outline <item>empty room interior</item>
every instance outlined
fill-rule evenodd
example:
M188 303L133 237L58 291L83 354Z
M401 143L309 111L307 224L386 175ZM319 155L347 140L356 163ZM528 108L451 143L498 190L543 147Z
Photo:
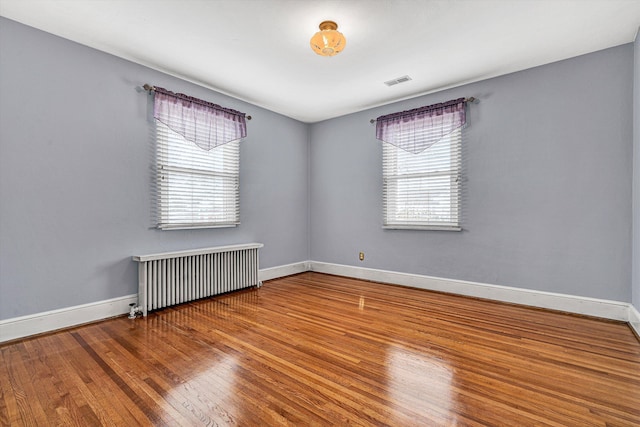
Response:
M575 426L640 426L640 0L369 0L244 0L88 1L0 0L0 425L177 425Z

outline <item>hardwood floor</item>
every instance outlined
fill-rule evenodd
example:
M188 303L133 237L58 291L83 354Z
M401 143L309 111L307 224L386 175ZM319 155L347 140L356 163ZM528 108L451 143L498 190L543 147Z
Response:
M0 346L0 424L16 426L77 425L156 425L179 426L205 425L272 426L290 425L487 426L640 426L640 344L627 325L510 305L314 273L305 273L268 282L261 288L220 296L152 313L145 319L130 320L122 317Z

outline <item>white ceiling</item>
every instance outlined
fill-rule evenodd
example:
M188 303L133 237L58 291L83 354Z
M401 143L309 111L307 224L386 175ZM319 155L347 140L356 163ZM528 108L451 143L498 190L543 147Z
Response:
M316 122L404 99L576 56L633 41L640 22L640 0L271 0L0 0L0 15L42 30L188 80L304 122ZM318 29L318 24L325 19L334 20L347 39L346 49L335 57L319 57L309 48L309 39ZM384 82L405 75L412 77L410 82L388 87Z

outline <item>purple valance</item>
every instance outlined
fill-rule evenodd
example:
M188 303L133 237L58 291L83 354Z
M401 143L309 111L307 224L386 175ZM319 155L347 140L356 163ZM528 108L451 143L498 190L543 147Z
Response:
M380 140L394 145L406 151L417 154L425 150L455 130L466 124L465 101L464 97L446 102L378 117L376 121L376 138Z
M154 110L154 118L199 147L208 151L220 145L247 137L245 113L230 109L179 93L174 93L163 88L155 87Z

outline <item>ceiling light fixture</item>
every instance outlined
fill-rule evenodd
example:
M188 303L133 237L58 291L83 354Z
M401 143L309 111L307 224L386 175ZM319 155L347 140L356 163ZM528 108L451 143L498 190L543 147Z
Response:
M324 21L318 25L321 31L314 34L310 41L310 45L313 51L322 56L334 56L343 50L346 45L346 40L343 34L337 31L338 25L332 21Z

